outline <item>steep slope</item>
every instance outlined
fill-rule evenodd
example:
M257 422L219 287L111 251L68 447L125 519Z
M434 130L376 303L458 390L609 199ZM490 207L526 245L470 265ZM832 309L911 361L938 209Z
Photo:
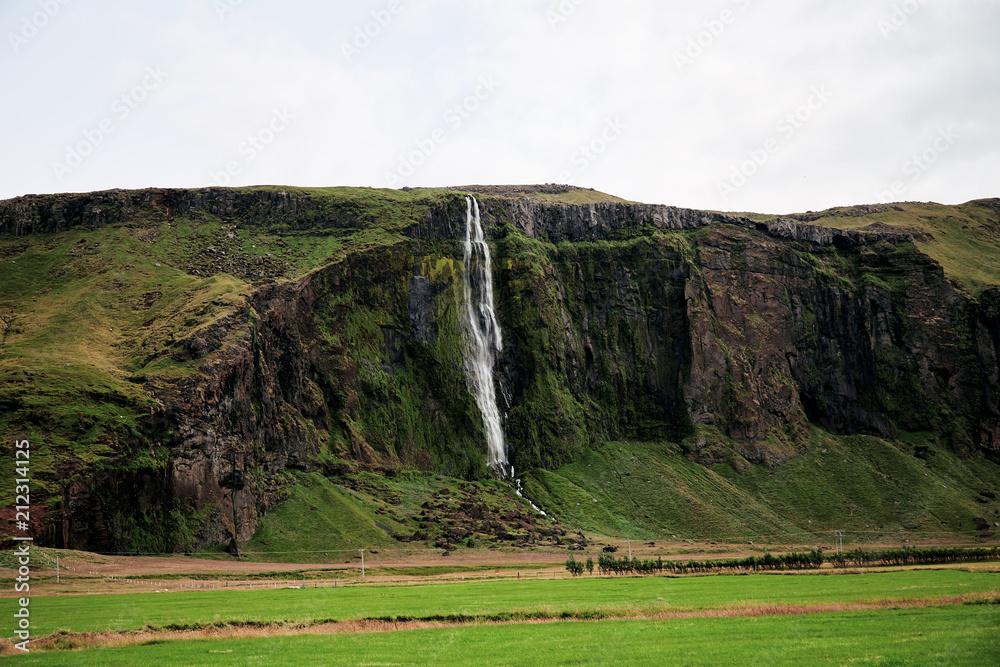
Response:
M615 535L643 541L706 540L763 544L831 544L832 530L846 531L846 543L867 546L873 543L950 539L969 541L994 538L1000 525L1000 503L994 490L1000 488L1000 465L986 460L964 460L936 443L932 433L904 434L901 440L889 441L872 436L837 436L815 428L802 454L777 467L749 466L738 471L726 462L706 467L692 462L680 446L657 443L610 443L554 471L535 470L524 484L528 494L565 522L593 535Z
M767 507L766 493L747 480L809 452L810 422L840 434L867 433L893 440L901 430L929 432L935 445L985 466L1000 446L997 354L1000 349L1000 294L991 273L948 275L919 245L925 242L910 217L900 230L880 218L874 230L823 227L787 218L751 218L623 202L597 193L554 186L499 188L471 186L460 191L278 188L128 191L21 198L0 203L0 307L6 326L0 365L3 438L31 437L38 506L31 509L38 536L47 544L106 550L166 551L250 541L263 515L299 491L293 470L320 470L343 485L365 470L387 478L418 470L477 481L488 477L482 423L462 370L460 249L466 192L478 192L494 252L498 308L506 339L498 377L512 462L518 471L555 470L595 455L611 441L672 442L691 461L744 473L743 494L766 507L755 529L801 530L794 517ZM975 247L995 248L996 203L980 202L954 208L954 215L977 221ZM415 517L402 517L398 529L417 529ZM532 476L541 495L547 473Z

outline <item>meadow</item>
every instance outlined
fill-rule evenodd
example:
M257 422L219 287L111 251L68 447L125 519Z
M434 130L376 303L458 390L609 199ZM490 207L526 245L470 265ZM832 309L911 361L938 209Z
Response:
M983 664L984 656L999 655L1000 571L987 567L858 572L657 577L585 577L573 579L505 580L384 586L363 584L336 588L302 588L34 597L32 601L33 652L19 658L25 664L686 664L709 664L720 661L784 663L841 664L849 658L887 664L939 658L951 664Z
M630 621L569 621L541 624L491 625L437 628L367 634L260 637L222 640L158 641L146 645L64 653L34 654L21 660L21 664L48 665L254 665L599 665L622 664L635 665L792 664L837 665L857 662L880 665L913 664L992 665L1000 653L1000 606L989 605L733 618L694 618Z
M960 595L1000 593L1000 574L992 572L970 572L952 569L855 574L775 574L742 576L560 579L523 581L516 580L398 586L366 586L245 591L195 591L178 593L37 597L32 601L34 628L39 635L60 631L135 630L147 627L186 626L214 623L305 623L367 619L440 619L452 616L500 621L511 615L621 616L723 609L747 605L822 605L893 601L936 600Z

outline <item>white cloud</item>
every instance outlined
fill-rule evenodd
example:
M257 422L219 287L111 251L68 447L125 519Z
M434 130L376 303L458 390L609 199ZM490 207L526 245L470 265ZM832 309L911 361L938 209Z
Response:
M201 187L232 160L240 165L233 184L384 185L386 176L438 129L445 137L406 181L410 185L555 181L570 171L570 181L633 199L707 208L791 211L870 201L943 123L962 128L962 140L907 190L907 198L955 202L997 194L995 174L1000 157L1000 131L995 122L1000 101L994 72L1000 48L991 31L1000 17L1000 3L925 2L888 34L879 25L902 2L715 0L709 3L586 0L485 0L463 4L438 0L402 0L387 22L390 0L338 3L243 0L220 20L212 0L151 4L108 0L90 4L70 2L24 46L0 52L0 85L11 94L0 112L5 132L0 198L35 192L152 186ZM152 65L170 76L70 174L59 180L51 168ZM723 199L717 186L768 139L781 137L780 146L737 192ZM835 94L788 138L779 132L777 122L806 102L813 86L827 86ZM284 108L295 118L250 159L240 145L265 130L275 112ZM456 126L444 114L475 92L483 76L501 84ZM0 28L13 33L36 8L35 0L17 0L0 7ZM616 119L627 126L592 159L580 160L580 147L601 146L602 127ZM348 61L341 47L367 28L370 41ZM692 39L701 51L680 71L676 62ZM549 11L564 19L551 25Z

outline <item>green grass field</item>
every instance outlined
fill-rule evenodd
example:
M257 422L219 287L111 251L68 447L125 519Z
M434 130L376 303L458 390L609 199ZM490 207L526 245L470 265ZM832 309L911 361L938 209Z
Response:
M192 626L214 623L347 621L371 618L398 618L421 619L459 615L493 620L509 615L543 613L554 616L559 614L621 616L715 609L767 604L803 605L936 599L965 594L1000 594L1000 573L940 569L858 574L785 574L699 577L599 578L518 581L514 580L403 586L367 586L249 591L196 591L179 593L41 597L32 600L33 628L39 636L59 631L137 630L145 627Z
M21 664L54 665L255 665L646 665L783 664L838 665L858 663L880 665L916 664L993 665L1000 654L1000 605L938 607L870 612L851 612L747 618L705 618L638 621L564 622L530 625L505 625L428 629L372 634L280 637L207 641L168 641L152 645L56 654L34 654L19 660Z

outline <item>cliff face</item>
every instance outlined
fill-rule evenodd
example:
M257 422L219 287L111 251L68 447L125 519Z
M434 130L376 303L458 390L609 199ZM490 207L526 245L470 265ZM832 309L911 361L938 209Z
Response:
M253 220L257 224L278 221L296 220L305 225L330 228L359 226L363 224L356 206L326 206L319 200L298 196L292 191L281 189L264 190L260 189L246 190L209 188L197 190L151 189L138 191L117 190L80 194L30 195L0 202L0 235L21 236L64 232L74 228L96 229L111 225L126 224L152 212L161 213L168 218L183 217L193 213L210 215L225 219Z
M789 458L804 440L809 420L841 433L867 432L893 437L897 428L936 431L960 451L997 451L997 340L995 334L996 290L985 290L977 301L955 291L935 262L917 250L909 234L847 232L779 219L760 224L745 218L662 207L621 205L542 206L521 200L491 208L498 225L503 221L546 243L547 253L535 252L510 233L498 244L509 260L500 280L507 290L507 318L517 344L506 367L533 369L534 376L515 381L528 400L513 399L511 438L515 457L524 466L558 464L558 443L564 443L563 459L575 456L586 435L573 432L573 424L585 423L592 442L610 438L675 439L696 432L688 441L694 455L704 462L740 457L773 466ZM565 389L543 398L532 392L553 382ZM719 432L740 444L734 449L719 446ZM557 405L556 416L536 414L542 405ZM517 363L521 348L532 351L530 363ZM555 369L559 380L541 377ZM529 294L535 304L524 308Z
M779 465L801 449L812 421L836 432L894 435L898 429L934 431L947 444L963 454L1000 452L1000 290L986 289L975 299L957 291L907 233L842 231L779 218L763 222L715 213L615 202L576 205L481 195L484 221L495 249L495 284L505 344L497 375L511 460L517 470L557 466L608 440L682 441L690 457L703 463ZM135 429L114 435L114 453L63 490L60 508L46 517L48 541L59 546L160 550L250 539L258 518L285 495L287 468L394 473L403 468L432 469L464 478L488 475L480 416L467 388L462 367L460 247L465 215L464 196L445 193L401 204L393 213L354 197L325 200L295 191L210 189L58 195L0 202L0 235L25 241L40 234L160 225L161 233L178 220L208 217L230 223L228 235L269 226L287 239L344 237L345 248L302 276L274 261L235 307L183 329L141 363L181 365L185 373L147 373L142 381L154 404L140 406ZM170 269L198 277L219 268L184 260ZM26 411L23 394L4 399L12 414ZM156 544L137 545L138 534L156 534Z

